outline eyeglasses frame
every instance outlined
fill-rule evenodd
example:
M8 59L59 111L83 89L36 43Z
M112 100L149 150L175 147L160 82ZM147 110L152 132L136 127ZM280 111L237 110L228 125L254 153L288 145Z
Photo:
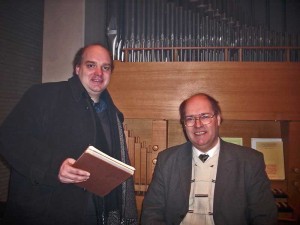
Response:
M215 113L211 115L209 114L211 113L200 113L202 114L198 114L198 116L191 116L184 117L183 122L186 127L191 127L195 126L196 122L196 120L200 120L203 125L207 125L211 123L212 123L213 119L214 116L215 118L216 114L217 113ZM201 115L202 116L204 115L209 115L210 121L209 123L203 123L201 119ZM185 121L185 119L188 117L194 118L193 119L193 125L188 126Z

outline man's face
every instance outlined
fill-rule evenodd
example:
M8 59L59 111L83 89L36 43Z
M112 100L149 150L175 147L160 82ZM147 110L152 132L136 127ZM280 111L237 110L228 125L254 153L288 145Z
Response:
M219 135L219 128L221 120L220 115L212 117L212 122L208 124L203 125L200 120L196 120L194 126L190 127L185 126L186 133L188 138L195 147L203 152L206 152L212 148L217 144ZM194 116L198 117L199 114L207 113L214 114L211 104L208 99L204 96L195 96L188 100L185 109L185 116Z
M93 101L98 102L100 94L106 89L110 81L112 65L111 59L109 53L106 49L100 46L94 45L87 48L84 52L82 57L82 61L80 65L76 66L76 74L78 75L81 82L87 91L90 96L93 100Z

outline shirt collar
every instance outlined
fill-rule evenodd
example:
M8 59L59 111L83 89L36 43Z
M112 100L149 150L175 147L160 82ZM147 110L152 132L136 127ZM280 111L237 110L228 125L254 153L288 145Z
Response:
M218 141L216 145L211 149L206 152L203 152L195 147L196 146L192 146L193 154L197 156L197 157L201 154L208 154L210 158L211 157L214 156L218 151L219 153L220 147L220 138L218 138Z
M100 98L99 97L99 102L96 103L92 101L93 103L93 105L97 113L103 112L103 111L107 109L107 105L104 98L103 99L102 94Z

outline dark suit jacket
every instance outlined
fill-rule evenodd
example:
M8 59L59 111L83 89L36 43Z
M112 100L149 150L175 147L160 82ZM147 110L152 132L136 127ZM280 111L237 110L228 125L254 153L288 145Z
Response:
M265 172L265 166L262 154L255 150L221 141L214 197L214 202L213 217L216 225L232 225L261 224L268 225L277 223L277 209L271 191L270 183ZM147 192L143 203L142 216L142 225L160 225L164 224L173 225L179 224L185 216L188 210L191 180L192 160L192 146L190 142L167 149L159 154L152 181Z

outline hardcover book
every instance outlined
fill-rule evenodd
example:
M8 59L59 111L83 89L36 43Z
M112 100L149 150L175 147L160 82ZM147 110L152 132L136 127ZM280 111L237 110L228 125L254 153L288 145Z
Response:
M93 193L102 197L106 195L119 185L125 181L134 174L135 168L124 163L104 153L92 146L89 146L73 165L73 167L81 169L89 172L90 176L88 180L75 184L80 187L84 188Z

